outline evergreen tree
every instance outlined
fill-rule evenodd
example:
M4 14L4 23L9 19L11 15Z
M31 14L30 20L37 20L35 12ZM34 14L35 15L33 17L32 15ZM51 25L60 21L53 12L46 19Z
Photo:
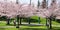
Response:
M38 4L37 6L39 9L40 4L39 0L38 0Z
M30 6L31 4L31 0L30 1Z
M46 8L46 0L43 0L42 4L42 8Z
M16 0L16 4L18 4L18 0Z

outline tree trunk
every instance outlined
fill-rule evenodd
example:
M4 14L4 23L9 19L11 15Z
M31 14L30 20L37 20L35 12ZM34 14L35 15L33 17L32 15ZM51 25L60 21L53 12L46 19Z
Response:
M16 28L19 28L19 15L17 15L17 23L18 21Z
M10 18L8 18L7 21L7 25L11 24L10 23Z
M52 21L50 19L50 29L52 29Z
M40 17L38 17L38 22L40 25Z
M21 19L23 18L20 18L20 26L21 24Z
M13 24L14 22L14 26L16 26L16 20L14 20Z
M28 24L30 24L30 17L26 18L28 19Z

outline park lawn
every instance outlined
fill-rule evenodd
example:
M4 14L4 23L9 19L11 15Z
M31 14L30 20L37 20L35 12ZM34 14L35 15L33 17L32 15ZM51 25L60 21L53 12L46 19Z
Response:
M20 28L16 28L14 25L11 29L11 27L7 27L5 26L12 26L10 25L6 25L6 22L5 21L1 21L0 23L0 30L45 30L49 29L45 26L22 26L21 24ZM57 26L54 26L53 25L53 30L60 30L60 26L59 28L56 24L60 25L60 24L54 21L51 21L54 23L52 24ZM1 26L2 26L7 28L2 28L2 27ZM42 22L41 21L41 23L42 23Z
M13 26L12 22L11 25L6 25L6 21L0 21L0 30L47 30L49 29L45 26L25 26L21 25L20 28L16 28L16 26ZM60 23L58 23L54 21L52 21L52 25L53 29L51 30L60 30ZM45 24L46 23L46 19L44 18L40 18L41 23L40 21L41 24ZM34 17L33 18L33 19L37 19L39 18L35 18L38 16ZM36 23L37 23L37 22L36 21ZM54 25L55 25L55 26L54 27ZM58 27L58 25L59 25L59 26ZM10 27L7 27L8 26ZM12 26L12 27L11 28L11 26ZM6 28L5 29L5 27L6 27Z
M6 21L0 21L0 26L6 26Z
M22 26L19 28L14 28L16 27L10 28L0 28L0 30L48 30L46 26ZM60 30L60 27L53 27L53 29L51 30Z
M16 27L12 28L0 28L0 30L48 30L46 28L42 27L38 26L40 27L32 27L22 26L19 28L14 28Z

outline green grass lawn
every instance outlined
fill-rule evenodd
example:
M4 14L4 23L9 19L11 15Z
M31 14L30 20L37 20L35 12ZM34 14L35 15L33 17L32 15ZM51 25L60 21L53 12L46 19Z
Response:
M16 26L11 27L13 28L9 27L6 26L12 26L10 25L6 25L6 23L7 22L3 21L1 22L0 23L0 30L47 30L49 29L45 26L22 26L21 24L20 28L16 28ZM54 28L51 30L60 30L60 26L59 28L57 25L60 25L60 24L54 21L52 21L53 23L51 24L56 25L56 26L51 26ZM2 25L3 27L3 28L1 27ZM4 28L5 26L7 28ZM42 22L41 21L41 23L42 23ZM12 25L13 25L13 24L12 23Z
M45 26L27 26L21 25L20 28L16 28L16 26L13 26L12 22L11 21L11 25L6 25L6 21L1 21L0 24L0 30L50 30ZM52 21L52 28L53 26L52 30L60 30L60 23L58 23L54 21ZM46 23L46 19L44 18L39 19L42 21L39 23L44 24ZM33 19L37 19L39 18L33 17ZM37 22L36 21L36 23L37 23Z

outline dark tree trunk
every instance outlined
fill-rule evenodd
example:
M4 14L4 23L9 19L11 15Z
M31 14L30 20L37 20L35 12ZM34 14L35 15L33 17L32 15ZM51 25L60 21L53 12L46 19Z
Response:
M21 24L21 20L22 18L20 16L20 26Z
M28 24L30 24L30 17L26 18L28 19Z
M52 20L50 18L50 29L52 29Z
M48 17L47 19L46 17L46 25L49 30L53 29L52 28L52 17Z
M14 20L13 24L14 22L14 26L16 26L16 20Z
M40 17L38 17L38 22L40 25Z
M18 21L16 28L19 28L19 15L17 15L17 23Z
M7 25L10 25L10 18L8 18L7 21Z
M47 18L46 20L46 27L47 25Z
M52 29L52 19L53 21L52 17L53 18L52 14L49 18L49 29Z

